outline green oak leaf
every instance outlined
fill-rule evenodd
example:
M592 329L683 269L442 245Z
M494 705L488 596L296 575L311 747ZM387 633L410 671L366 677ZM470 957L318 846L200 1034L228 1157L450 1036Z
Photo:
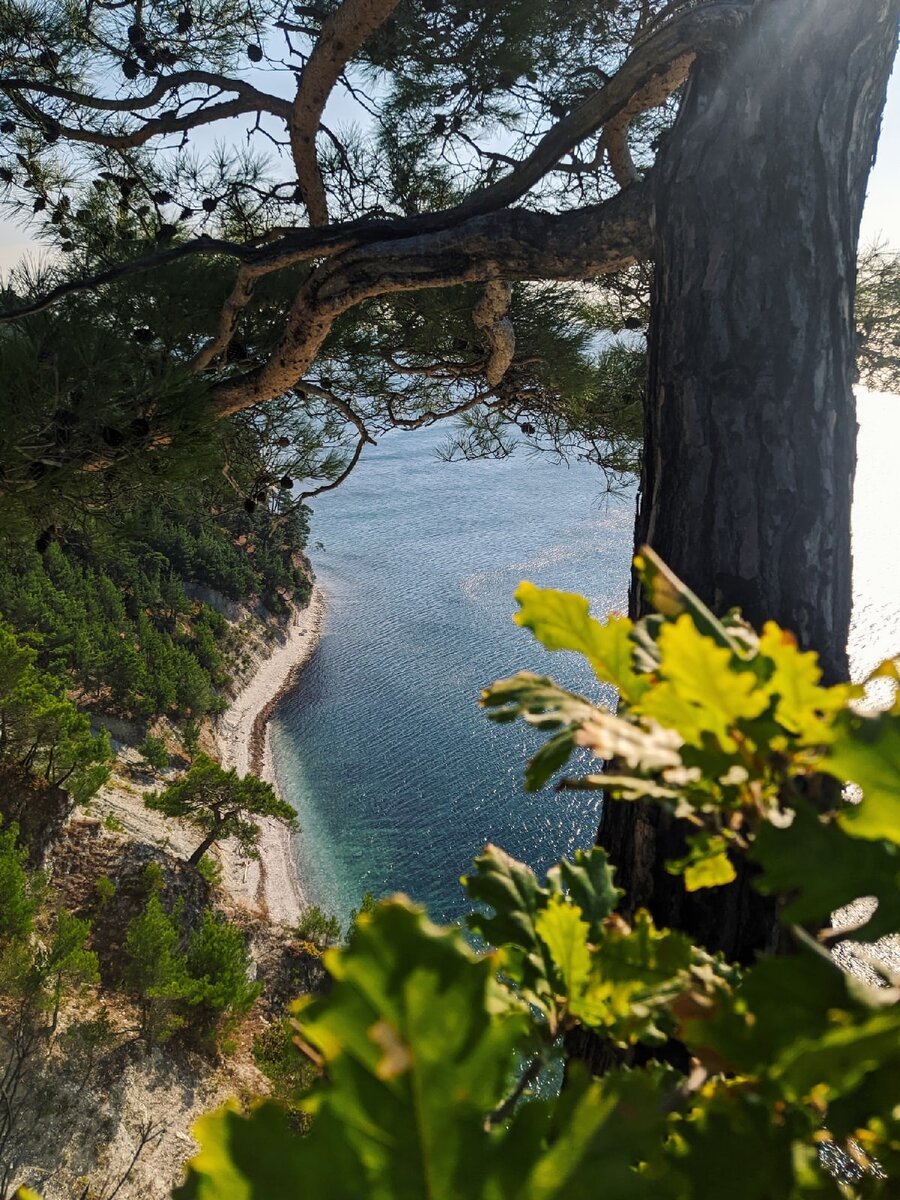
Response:
M668 862L665 867L669 873L683 876L685 888L689 892L726 885L734 881L737 872L727 854L728 844L722 835L703 832L686 838L690 853L681 859Z
M631 640L632 623L628 618L612 615L603 624L590 616L588 601L581 595L545 588L523 581L516 590L515 597L521 608L514 618L516 623L531 630L537 640L548 650L571 650L585 655L599 679L617 688L621 696L628 702L636 700L647 686L645 680L634 671L632 664L634 645Z
M614 872L609 863L608 856L602 848L595 846L588 851L577 850L572 861L563 859L547 872L547 882L551 891L568 894L572 902L579 907L590 928L590 938L595 941L600 935L603 923L615 910L624 892L614 885Z
M536 918L535 927L538 935L547 947L563 988L563 993L572 1012L577 1012L578 1003L585 989L591 969L591 955L588 943L590 928L587 922L583 919L581 909L559 896L552 896Z
M884 839L900 845L900 714L892 711L871 718L847 714L837 727L837 735L820 767L843 782L850 780L862 789L863 798L860 804L844 806L838 817L840 824L852 836L871 839Z
M241 1113L237 1102L233 1101L196 1121L192 1132L201 1149L187 1165L185 1182L173 1192L173 1200L270 1200L283 1194L302 1179L305 1162L302 1143L289 1126L284 1111L274 1103L263 1103L247 1117Z
M532 870L497 847L490 845L475 859L475 871L461 880L471 899L492 908L493 913L473 912L467 919L468 926L489 944L504 950L503 973L523 989L523 997L542 1008L553 1008L551 980L554 976L554 966L549 945L539 931L539 921L551 903L565 906L578 913L587 926L586 941L601 937L604 922L613 912L621 893L615 886L606 854L598 847L575 853L574 861L562 860L548 872L545 887L539 884Z
M538 728L555 729L561 726L580 723L598 710L590 701L557 685L552 679L529 672L520 672L515 675L495 682L482 693L481 703L488 711L489 720L504 722L521 717Z
M900 1175L900 1106L897 1095L897 1071L896 1056L890 1056L862 1078L856 1087L849 1088L839 1097L829 1099L827 1117L829 1131L839 1139L850 1137L870 1155L876 1158L889 1179L896 1180Z
M900 1008L894 1005L884 1011L851 1020L835 1021L817 1037L795 1036L769 1068L769 1076L776 1080L788 1100L800 1100L817 1088L825 1098L841 1096L852 1092L873 1072L893 1069L894 1079L900 1078Z
M731 1083L721 1079L710 1085L702 1103L698 1102L684 1117L673 1122L667 1147L672 1162L691 1182L683 1194L685 1200L757 1200L801 1200L802 1193L796 1189L796 1146L810 1139L812 1120L789 1110L776 1121L772 1109L760 1099L746 1082ZM833 1181L822 1173L822 1181L829 1187L818 1196L839 1195Z
M305 1102L313 1121L304 1137L288 1134L267 1105L246 1117L229 1112L198 1126L201 1153L189 1164L187 1181L177 1200L284 1200L296 1196L313 1196L318 1200L456 1200L489 1171L497 1138L486 1129L486 1118L509 1093L516 1054L532 1047L527 1010L496 980L497 955L474 955L457 928L437 928L404 898L397 897L358 917L349 946L325 956L333 982L330 994L299 1009L299 1036L320 1055L325 1073Z
M769 705L770 696L752 669L742 668L734 653L700 632L689 614L684 613L662 627L659 636L661 656L659 671L662 682L650 689L640 702L639 712L676 731L691 745L702 746L704 733L714 736L725 750L732 751L736 748L730 733L736 724L759 717Z
M864 1010L849 993L846 976L826 953L815 953L805 948L797 955L762 958L745 972L735 992L720 992L717 1004L707 1009L694 1008L682 1015L678 1036L705 1062L711 1055L735 1073L758 1077L776 1069L783 1052L789 1054L800 1036L804 1042L814 1042L832 1026L850 1020L851 1012Z
M680 749L683 739L678 732L650 719L627 720L593 704L578 695L558 686L550 679L526 671L512 677L497 681L482 693L482 702L490 719L503 722L521 717L530 724L545 730L561 730L532 758L526 778L529 790L542 785L556 769L565 762L574 744L588 749L598 758L605 760L615 759L633 770L649 774L683 767Z
M661 1024L670 1027L673 1023L667 1015L668 1006L687 986L694 957L690 939L674 930L657 929L646 910L638 910L632 926L616 917L606 922L593 954L590 979L578 1012L585 1024L601 1030L620 1044L629 1044L639 1040L657 1043L666 1039Z
M677 1086L677 1074L659 1067L644 1071L615 1072L599 1080L590 1078L578 1062L569 1065L565 1087L553 1106L539 1154L534 1154L534 1127L525 1105L518 1114L502 1147L509 1162L527 1164L515 1183L509 1178L504 1189L491 1194L491 1200L597 1200L601 1196L616 1200L674 1200L685 1196L685 1181L675 1165L665 1160L663 1148L668 1122L659 1098Z
M579 726L571 725L552 736L529 760L526 767L524 783L526 792L534 792L540 790L556 772L567 763L576 745L575 735Z
M541 979L546 980L546 963L535 925L536 918L549 899L549 893L541 887L532 869L513 858L500 848L489 844L474 861L475 871L460 880L470 898L493 909L492 915L477 911L468 915L468 927L483 937L488 944L495 947L515 947L525 952L524 964L530 960L531 967L526 975L518 974L515 980L537 988Z

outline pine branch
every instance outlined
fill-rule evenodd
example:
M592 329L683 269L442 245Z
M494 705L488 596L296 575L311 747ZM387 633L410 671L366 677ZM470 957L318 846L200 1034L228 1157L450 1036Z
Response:
M205 86L224 92L232 92L251 103L253 110L258 109L288 119L291 107L288 101L257 89L245 81L214 72L193 69L173 73L159 78L149 92L142 95L115 99L70 89L50 82L22 77L0 78L0 90L9 94L24 92L38 93L49 98L61 99L70 104L100 111L122 113L131 113L151 107L171 92L190 86Z
M300 290L286 323L285 333L266 364L242 375L223 381L212 390L217 414L225 416L275 397L293 388L311 365L337 318L366 300L386 294L505 279L586 279L621 269L650 254L650 188L643 182L623 191L604 204L552 216L520 209L475 218L455 228L397 241L380 242L332 258L315 270Z
M316 156L315 139L328 98L347 64L371 34L381 26L396 6L399 0L343 0L342 4L326 19L314 48L300 75L289 119L290 142L299 184L312 226L320 226L328 223L327 203L324 185Z

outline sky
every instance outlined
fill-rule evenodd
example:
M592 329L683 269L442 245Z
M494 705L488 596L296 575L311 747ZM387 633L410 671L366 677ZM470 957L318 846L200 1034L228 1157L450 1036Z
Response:
M870 176L861 234L861 244L865 246L877 238L900 250L900 66L896 65L890 82L875 166ZM27 231L8 221L0 219L0 272L4 272L17 262L31 247Z
M863 245L880 236L900 250L900 65L896 64L890 83L875 167L870 177L862 230Z

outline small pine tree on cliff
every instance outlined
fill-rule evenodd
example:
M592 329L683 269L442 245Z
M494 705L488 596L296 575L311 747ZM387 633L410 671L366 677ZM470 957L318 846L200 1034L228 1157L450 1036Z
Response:
M205 754L199 754L190 769L181 780L162 791L148 796L145 803L150 808L193 825L203 833L203 839L187 861L196 866L211 847L225 838L234 837L243 852L252 857L258 856L259 826L253 818L272 817L296 829L296 815L291 806L279 798L270 785L252 775L239 778L235 769L226 771Z

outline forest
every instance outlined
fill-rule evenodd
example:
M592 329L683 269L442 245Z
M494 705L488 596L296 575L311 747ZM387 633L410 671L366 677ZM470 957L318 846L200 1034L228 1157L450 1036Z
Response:
M900 0L502 0L316 0L0 0L0 204L34 249L2 275L0 310L0 1197L181 1200L631 1198L774 1200L892 1197L899 1177L900 667L893 657L851 682L846 651L852 604L851 511L857 440L855 385L899 390L900 254L889 245L860 246L860 222L897 43ZM471 910L464 928L438 926L407 896L363 897L347 925L308 901L276 914L273 881L303 819L279 793L267 762L266 722L293 678L297 638L312 654L320 617L307 548L315 499L346 481L370 445L445 422L444 458L491 459L522 452L593 465L601 488L639 479L628 613L593 613L583 596L521 582L515 619L545 651L574 653L618 699L613 708L528 671L489 684L480 696L486 719L539 731L521 788L603 793L597 842L556 863L544 878L491 843L462 880ZM245 697L273 663L287 665L254 709Z
M38 550L36 544L12 547L0 575L0 612L38 653L40 665L76 689L81 706L147 719L164 715L195 721L222 708L221 689L229 680L229 625L211 604L189 598L184 585L199 585L235 602L260 603L272 614L286 611L287 594L303 603L309 582L299 559L307 532L302 512L273 529L265 514L225 513L174 505L167 509L145 503L130 511L117 510L114 524L90 520Z

